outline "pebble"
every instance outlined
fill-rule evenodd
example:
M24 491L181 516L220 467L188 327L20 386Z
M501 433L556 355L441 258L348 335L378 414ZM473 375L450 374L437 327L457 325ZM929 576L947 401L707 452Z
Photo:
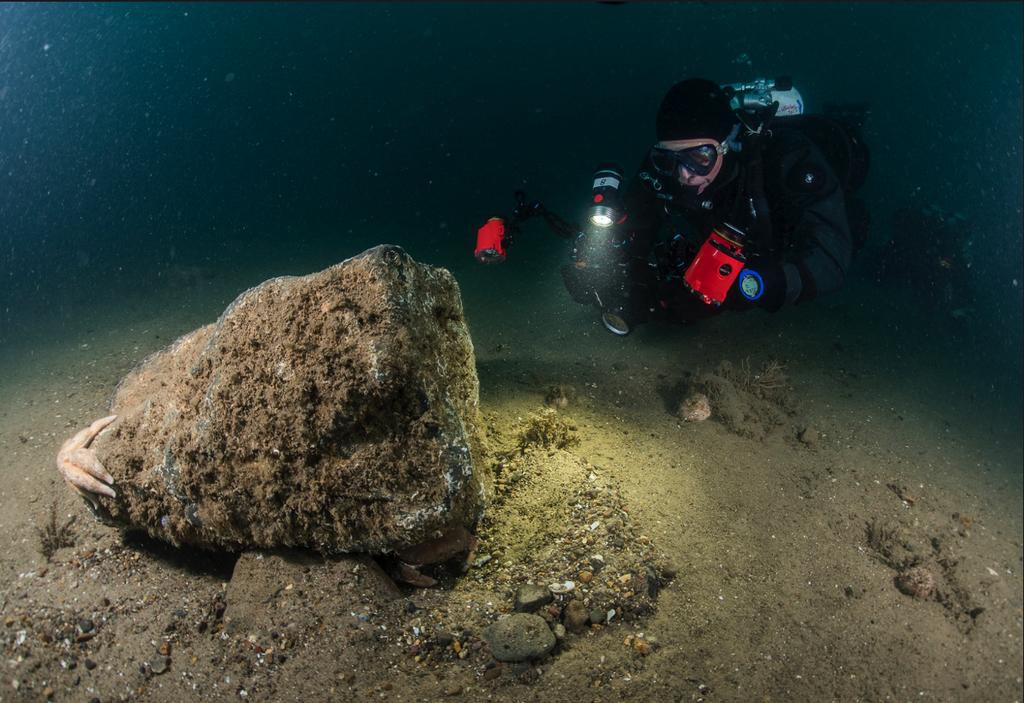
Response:
M93 621L89 619L84 619L79 621L78 625L78 629L83 633L88 633L94 631L95 625Z
M548 586L548 588L552 593L561 594L569 593L575 589L575 582L568 580L562 583L553 583Z
M462 686L457 684L449 684L444 690L445 695L450 696L456 696L462 694Z
M84 664L87 670L91 670L95 669L97 665L96 662L86 657Z
M651 653L652 649L651 644L641 638L637 638L633 643L633 647L636 652L643 656L646 656Z
M578 577L579 581L584 584L588 584L592 581L593 577L593 572L585 570L579 572Z
M164 673L169 669L170 659L165 656L159 656L150 661L150 668L154 675L159 675Z
M42 694L44 698L48 700L53 698L55 692L53 688L48 686L43 689Z
M158 650L159 654L165 656L169 656L171 653L171 643L165 641L165 642L161 643Z
M548 589L536 584L523 584L516 592L514 608L515 612L534 612L544 605L550 603L553 599L552 593Z
M561 640L565 638L566 634L566 629L564 625L560 623L556 623L553 628L553 632L557 640Z
M540 616L527 613L517 613L501 619L487 627L482 634L496 660L508 662L520 662L543 657L553 649L556 643L555 636L547 624Z
M598 608L590 610L589 617L589 621L593 624L603 624L605 621L605 611Z

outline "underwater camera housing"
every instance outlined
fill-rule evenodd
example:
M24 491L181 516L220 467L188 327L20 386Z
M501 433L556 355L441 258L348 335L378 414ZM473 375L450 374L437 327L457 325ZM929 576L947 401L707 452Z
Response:
M687 268L683 277L684 286L706 304L720 306L725 300L727 295L746 263L743 251L746 235L742 230L728 223L713 229Z

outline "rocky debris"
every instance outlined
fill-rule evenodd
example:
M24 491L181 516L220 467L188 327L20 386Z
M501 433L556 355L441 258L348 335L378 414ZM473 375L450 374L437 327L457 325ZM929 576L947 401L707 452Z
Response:
M711 415L711 408L709 399L704 393L696 392L689 395L681 402L677 412L678 416L685 422L700 422L708 419Z
M555 636L544 619L536 615L527 613L517 613L501 619L484 630L483 637L495 659L504 662L520 662L543 657L550 653L556 643Z
M631 622L652 612L659 588L670 580L668 566L635 523L619 488L597 467L565 450L547 449L538 446L521 453L514 451L498 460L494 468L496 489L488 512L479 525L480 550L494 556L486 565L468 572L476 581L495 585L512 604L518 587L525 583L543 584L552 592L559 619L565 605L577 599L583 602L583 622L588 620L590 610L616 611L616 618Z
M274 278L241 294L214 323L184 336L137 367L118 386L110 411L120 417L92 446L116 482L117 499L100 498L102 515L116 523L142 528L155 537L177 544L233 549L309 546L327 553L353 551L380 553L421 543L450 527L471 525L482 511L482 451L478 426L478 387L473 350L456 281L447 270L416 263L399 247L381 245L314 275Z
M539 585L533 584L525 584L517 590L515 599L514 608L516 612L523 612L532 613L553 600L553 596L549 589Z
M897 575L894 580L896 586L902 593L921 600L928 600L936 594L936 579L930 570L921 566L917 566L908 569Z

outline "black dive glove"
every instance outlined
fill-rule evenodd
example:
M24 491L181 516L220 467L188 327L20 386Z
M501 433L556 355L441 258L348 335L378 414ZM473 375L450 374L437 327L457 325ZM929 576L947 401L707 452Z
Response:
M785 300L786 286L786 278L781 264L777 262L753 255L748 261L727 295L724 306L734 310L747 310L758 306L770 312L776 312L781 308Z

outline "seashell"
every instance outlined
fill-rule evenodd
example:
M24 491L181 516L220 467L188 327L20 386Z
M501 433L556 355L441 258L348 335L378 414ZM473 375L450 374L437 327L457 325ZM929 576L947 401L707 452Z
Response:
M575 589L575 582L569 580L562 583L553 583L548 586L549 589L552 593L559 594L569 593Z

